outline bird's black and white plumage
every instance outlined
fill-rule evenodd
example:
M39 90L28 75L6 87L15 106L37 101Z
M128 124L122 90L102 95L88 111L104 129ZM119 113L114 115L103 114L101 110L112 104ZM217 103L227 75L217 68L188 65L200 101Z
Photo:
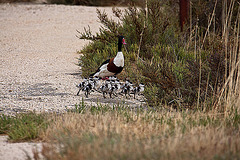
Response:
M130 93L133 89L133 85L131 81L130 83L128 80L125 82L126 83L121 86L122 92L123 94L124 92L125 96L126 98L128 94L130 97Z
M103 97L106 98L105 95L106 94L108 93L111 87L110 80L108 80L101 86L99 87L101 88L99 88L102 93L103 93Z
M88 98L88 97L92 92L96 91L103 94L103 97L106 98L106 95L109 94L110 98L115 98L111 96L119 97L117 96L119 95L123 96L123 94L125 94L125 98L130 97L132 96L129 94L134 94L134 99L135 99L137 94L138 95L143 94L145 85L143 84L142 83L135 87L134 88L135 85L131 82L127 80L124 82L120 82L117 78L116 76L111 76L106 80L102 80L101 78L97 77L84 78L82 82L78 85L76 85L79 89L77 93L78 96L81 90L82 91L84 92L86 97Z
M116 57L109 59L103 62L99 68L98 68L96 72L90 75L90 77L99 77L103 78L111 76L116 75L122 71L124 66L124 56L121 50L122 48L122 44L126 44L123 36L119 36L118 39L118 52L116 56Z
M80 89L79 90L77 93L78 96L80 92L88 83L88 79L84 78L84 80L78 85L76 86Z
M82 89L83 93L84 91L87 98L88 96L91 92L94 92L92 91L97 89L96 88L98 85L98 78L96 77L92 78L90 78L88 79L84 78L82 82L78 85L77 86L79 89L77 93L77 97Z
M145 85L141 83L140 85L139 83L139 86L134 88L133 90L134 98L135 99L136 98L136 94L140 94L144 92L144 89Z

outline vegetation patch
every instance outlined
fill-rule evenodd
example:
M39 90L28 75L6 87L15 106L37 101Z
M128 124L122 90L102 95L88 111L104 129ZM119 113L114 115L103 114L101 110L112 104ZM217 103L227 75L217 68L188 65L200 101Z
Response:
M53 123L49 126L44 135L43 139L48 142L44 145L41 152L34 152L36 158L41 154L47 159L102 159L221 159L225 157L230 158L240 158L239 149L240 136L239 127L239 120L235 121L240 115L233 111L228 116L214 112L208 112L208 113L187 111L177 112L158 110L150 108L132 109L128 107L120 106L116 106L112 108L100 105L90 106L80 104L73 110L66 114L56 117Z
M28 113L24 113L18 114L15 116L9 116L2 114L0 117L0 134L6 134L9 136L9 140L11 140L13 142L25 141L34 140L38 139L40 136L40 134L46 130L49 124L49 118L47 118L47 115L43 114L39 114L32 112Z
M117 52L117 35L123 35L128 45L123 52L125 57L125 66L123 72L117 77L123 80L129 79L136 84L143 83L147 86L145 92L145 96L149 105L157 107L162 107L166 105L174 107L178 109L189 108L209 110L218 105L225 106L220 104L226 103L228 92L235 96L239 73L237 65L239 60L239 5L236 1L227 2L225 3L217 1L205 10L200 5L208 6L210 2L192 1L190 23L186 24L183 33L179 26L178 16L179 12L178 3L174 1L169 1L149 0L144 7L130 7L124 10L113 8L113 15L119 19L115 21L104 12L97 10L98 17L102 26L97 34L93 35L90 28L85 28L84 32L79 32L79 38L93 41L80 51L79 65L81 66L83 77L87 77L96 70L104 60L115 56ZM220 21L219 10L224 20ZM226 109L223 106L222 111ZM201 24L205 21L209 22Z
M1 133L8 134L10 140L14 142L36 140L40 139L45 142L41 151L34 150L34 159L39 159L43 158L48 159L107 159L225 159L240 159L239 151L240 147L240 133L239 129L240 125L240 113L236 110L232 110L227 113L220 113L215 110L206 112L200 111L186 110L177 112L172 109L165 109L149 107L145 107L133 108L129 106L117 105L113 106L97 104L98 105L86 105L83 100L81 103L75 106L75 108L66 113L60 114L30 113L17 115L14 117L1 115Z

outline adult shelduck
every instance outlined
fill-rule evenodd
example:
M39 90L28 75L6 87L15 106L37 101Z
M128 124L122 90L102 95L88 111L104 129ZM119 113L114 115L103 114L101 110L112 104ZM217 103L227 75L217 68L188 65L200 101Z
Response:
M122 44L126 44L123 36L118 36L118 52L116 56L116 57L109 59L103 62L99 68L98 68L96 72L90 75L90 77L100 77L104 79L110 76L116 75L120 73L123 69L124 65L124 56L121 50L122 48Z

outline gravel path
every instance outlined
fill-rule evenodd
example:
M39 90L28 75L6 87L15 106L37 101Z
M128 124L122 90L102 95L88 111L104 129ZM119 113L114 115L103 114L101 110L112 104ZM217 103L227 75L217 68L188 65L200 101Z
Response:
M76 96L77 89L75 85L81 81L79 66L76 66L78 55L76 51L80 49L89 42L76 38L76 30L83 31L83 28L89 25L94 32L98 31L99 25L96 12L96 7L74 6L55 5L7 4L1 4L0 7L0 58L1 63L0 66L1 70L0 74L0 113L22 112L27 110L44 111L62 111L79 103L84 95ZM99 94L92 94L85 101L93 104L99 100L104 103L117 103L122 101L118 99L100 99L103 97ZM100 8L110 14L112 13L110 7ZM125 100L132 104L131 100Z
M33 110L38 112L47 111L63 111L74 106L75 104L79 104L84 95L76 96L77 89L76 86L81 80L80 73L80 69L76 64L79 56L76 51L80 49L89 42L76 38L76 30L83 31L84 27L90 26L93 32L97 32L99 27L96 11L96 7L74 6L31 4L0 4L0 86L0 113L11 114ZM36 144L26 143L7 144L6 140L6 136L0 138L0 160L5 159L25 159L24 154L24 149L29 153L31 153L32 146ZM84 99L88 103L95 103L99 101L103 103L121 103L122 99L118 98L112 99L103 99L99 93L95 93ZM109 14L112 13L110 7L104 8L99 6L99 9L104 10ZM130 100L123 100L128 104L141 104L136 101Z
M1 70L0 75L0 100L1 112L6 112L30 110L43 111L56 111L65 109L65 107L72 106L79 103L80 97L75 96L77 88L74 86L80 81L79 68L76 64L78 55L76 51L82 48L87 42L76 38L76 29L82 31L84 27L91 26L94 32L98 27L96 11L95 7L72 6L54 5L40 5L2 4L0 7L0 48L1 62L0 66ZM104 8L108 11L111 11L111 8Z

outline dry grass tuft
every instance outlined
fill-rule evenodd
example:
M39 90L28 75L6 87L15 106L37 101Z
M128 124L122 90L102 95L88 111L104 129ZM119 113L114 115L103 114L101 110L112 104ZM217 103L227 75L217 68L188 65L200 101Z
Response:
M232 116L225 117L223 114L213 113L202 113L198 112L194 113L188 111L184 112L168 112L148 110L142 111L124 110L120 110L113 110L103 113L104 112L95 114L89 110L82 114L76 113L70 113L56 117L54 123L49 127L45 133L44 138L48 143L44 145L41 154L47 159L223 159L236 159L240 158L239 150L240 148L240 133L239 129L240 125L240 115L233 111ZM37 156L39 153L35 153Z

